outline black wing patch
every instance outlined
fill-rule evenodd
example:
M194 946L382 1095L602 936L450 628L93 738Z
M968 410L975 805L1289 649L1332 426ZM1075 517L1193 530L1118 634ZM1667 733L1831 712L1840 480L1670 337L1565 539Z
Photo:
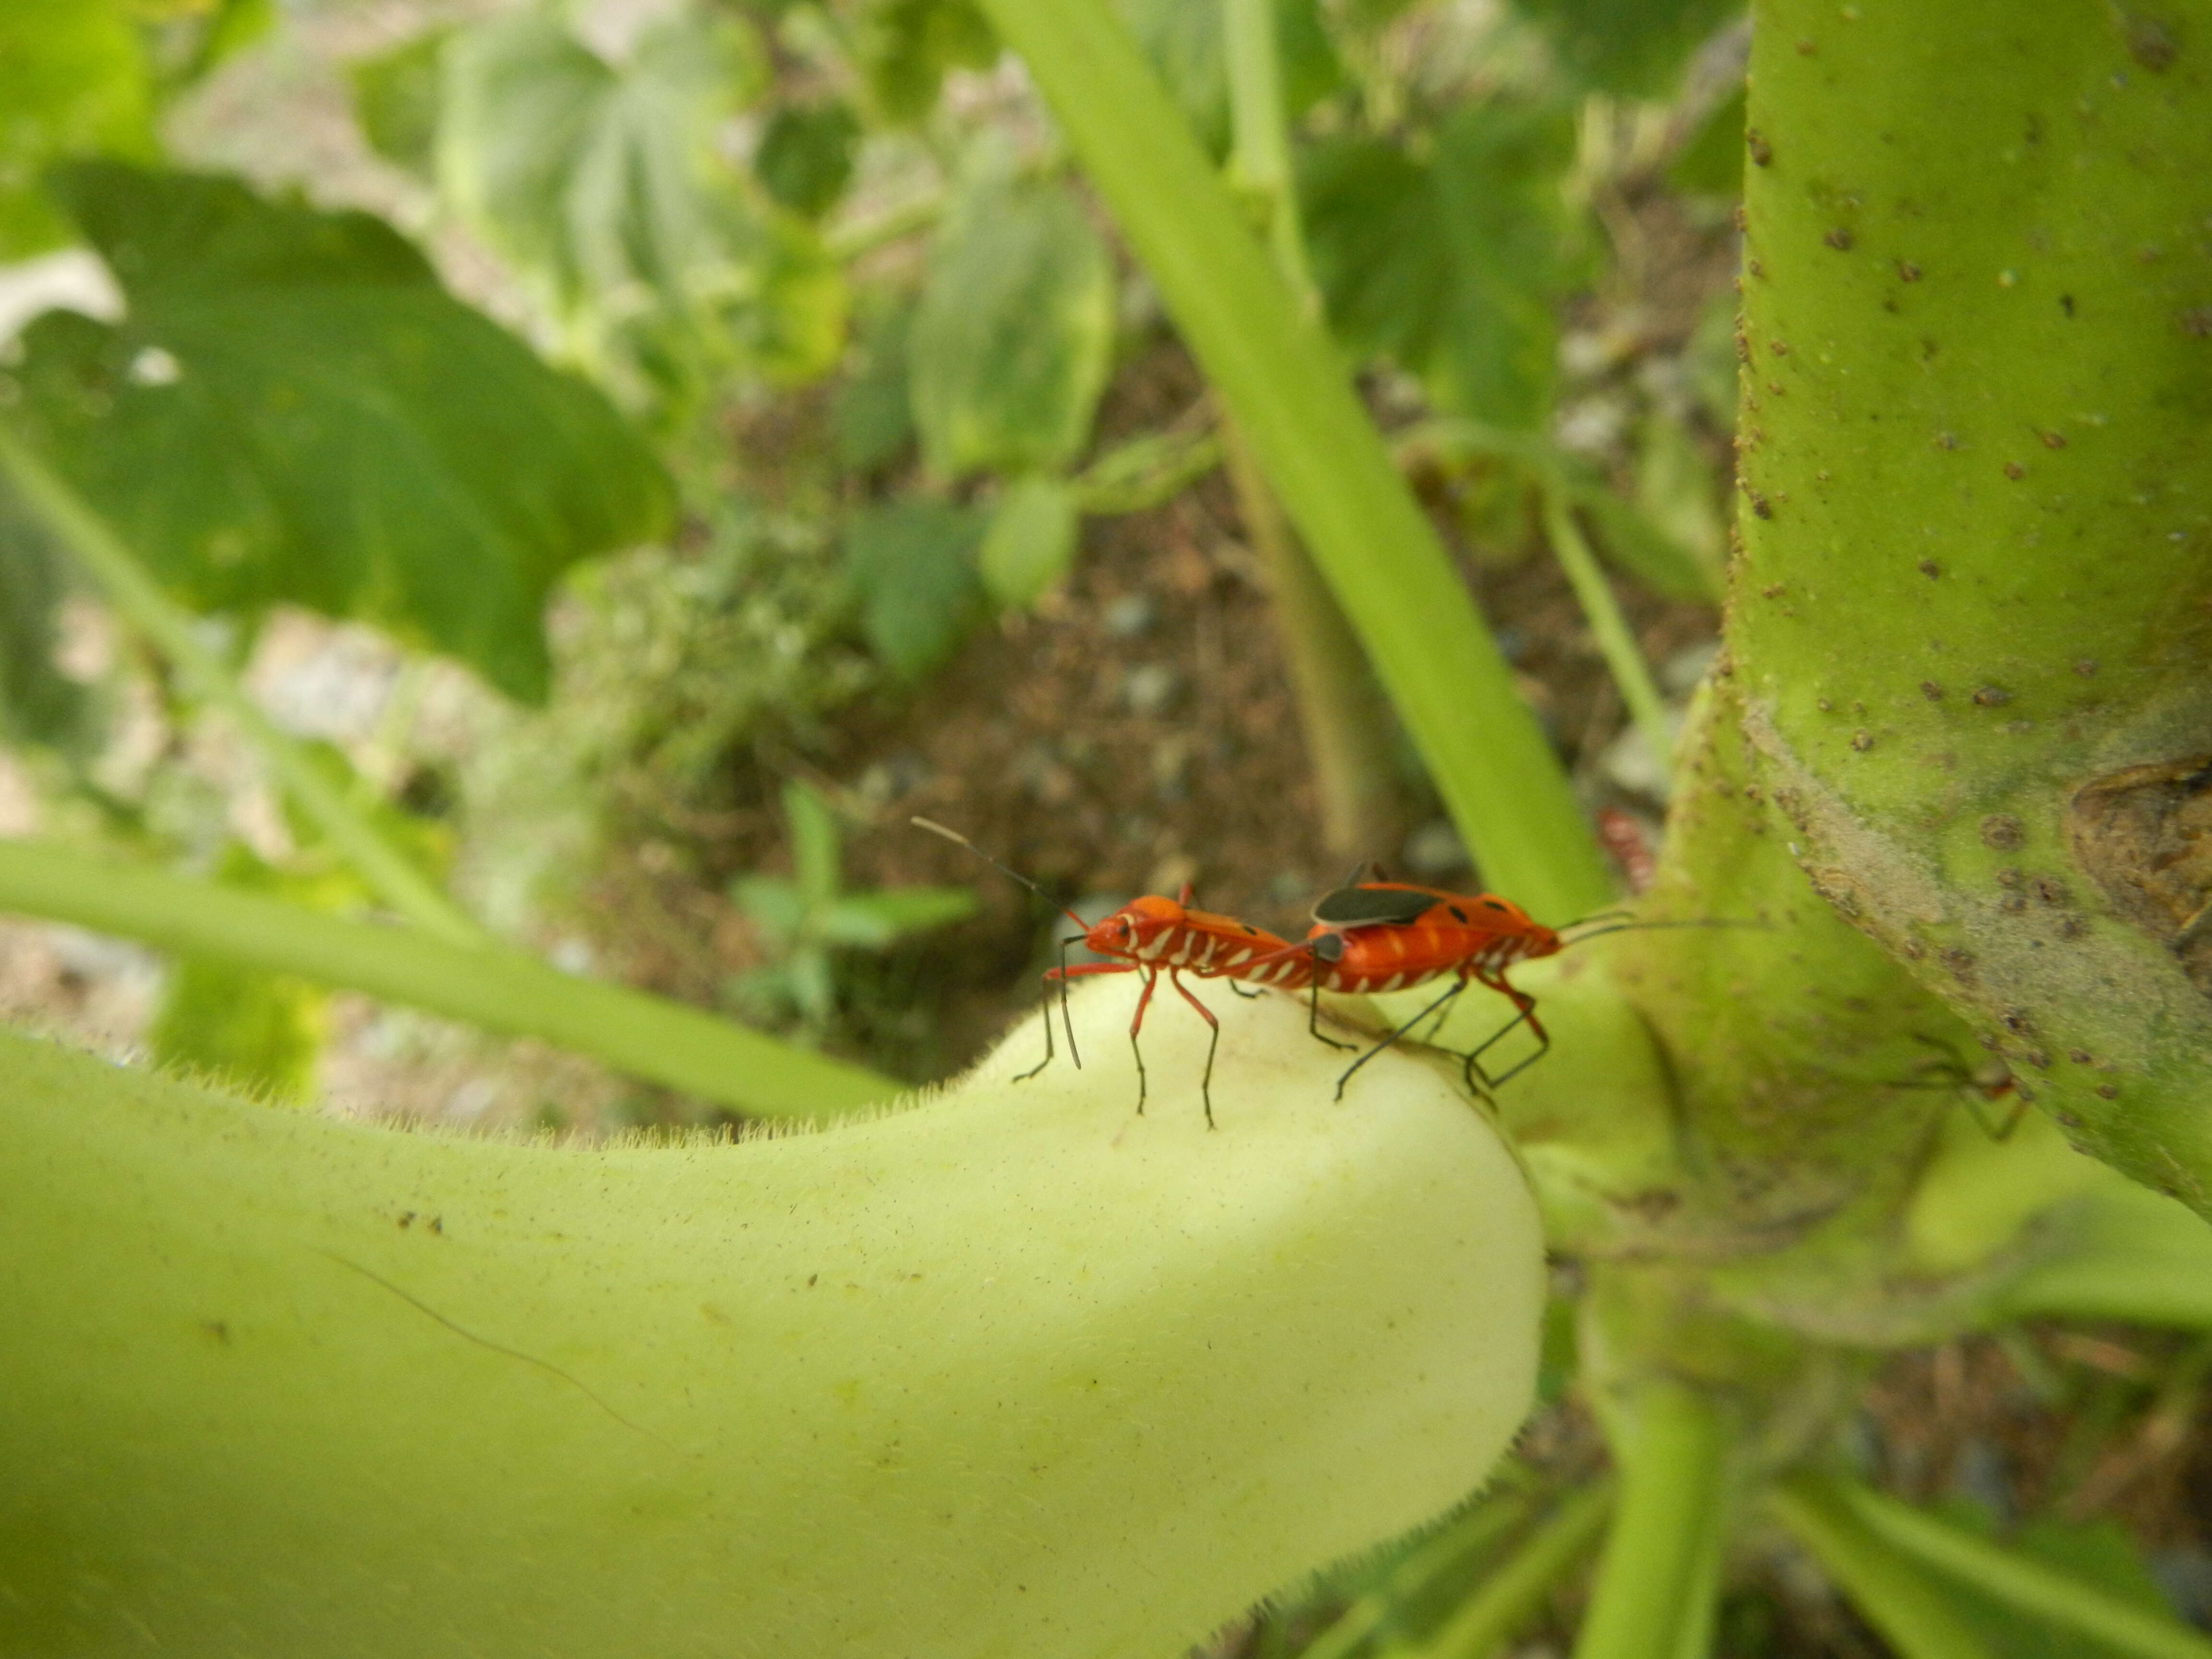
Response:
M1348 885L1327 894L1316 902L1311 913L1314 921L1333 926L1386 925L1405 927L1416 921L1437 902L1433 896L1415 890Z

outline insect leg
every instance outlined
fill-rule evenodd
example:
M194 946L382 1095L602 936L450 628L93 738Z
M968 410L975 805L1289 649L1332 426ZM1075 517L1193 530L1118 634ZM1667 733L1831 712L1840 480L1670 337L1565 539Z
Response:
M1550 1047L1548 1035L1535 1014L1536 1000L1504 981L1502 969L1486 974L1477 969L1468 977L1510 999L1518 1011L1514 1018L1470 1053L1468 1058L1472 1073L1494 1090L1543 1057ZM1539 1042L1536 1050L1496 1079L1492 1078L1479 1066L1480 1056L1524 1021Z
M1380 1053L1395 1044L1420 1022L1443 1008L1465 990L1468 981L1455 980L1444 993L1363 1054L1338 1079L1334 1098L1340 1102L1346 1085L1354 1073Z
M1139 1115L1143 1115L1147 1090L1147 1078L1138 1036L1147 1006L1156 987L1158 970L1155 968L1143 968L1144 982L1130 1027L1130 1037L1139 1081L1139 1094L1136 1109Z
M1080 1063L1068 1009L1067 981L1078 976L1136 971L1135 964L1112 963L1059 967L1045 971L1047 1053L1038 1066L1017 1076L1014 1081L1024 1081L1035 1077L1050 1064L1055 1054L1050 1025L1050 999L1053 985L1059 984L1063 1018L1068 1021L1067 1032L1072 1057L1079 1068Z
M1310 985L1310 1034L1317 1040L1340 1051L1351 1051L1358 1045L1339 1042L1318 1030L1318 998L1322 980L1321 963L1316 959L1313 964L1314 970Z
M1201 1093L1208 1129L1214 1127L1210 1097L1210 1079L1219 1037L1218 1021L1180 980L1175 969L1170 968L1168 974L1171 985L1211 1027L1208 1053L1201 1082Z

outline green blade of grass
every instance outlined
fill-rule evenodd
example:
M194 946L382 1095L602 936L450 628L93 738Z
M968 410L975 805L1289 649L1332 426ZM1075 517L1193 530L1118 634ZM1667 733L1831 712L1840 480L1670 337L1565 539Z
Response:
M1532 1615L1543 1595L1579 1560L1612 1510L1614 1495L1613 1482L1606 1480L1568 1497L1429 1638L1416 1647L1391 1650L1394 1659L1485 1659Z
M1769 1509L1857 1609L1904 1659L1993 1659L1985 1645L1969 1630L1939 1591L1819 1481L1801 1479L1774 1489L1766 1497Z
M2181 1624L2126 1602L2045 1562L2031 1560L1856 1482L1838 1480L1825 1483L1837 1503L1888 1544L2036 1619L2073 1631L2113 1650L2143 1659L2212 1659L2212 1641Z
M513 949L457 947L415 931L347 921L279 902L27 842L0 841L0 908L138 939L159 949L213 958L361 991L508 1035L536 1037L647 1079L750 1115L801 1118L824 1117L887 1099L900 1091L893 1080L790 1047L676 1002L561 973Z
M1616 1448L1622 1468L1620 1503L1575 1650L1575 1659L1678 1659L1685 1632L1711 1618L1698 1600L1713 1589L1715 1556L1707 1547L1714 1517L1724 1503L1724 1466L1729 1442L1725 1426L1710 1395L1663 1378L1644 1384L1635 1400L1633 1436Z
M1319 325L1304 319L1130 35L1098 0L983 0L1000 35L1021 54L1084 167L1229 410L1358 635L1489 884L1512 895L1540 917L1577 915L1609 901L1612 883L1563 773L1447 555L1351 387L1344 364Z

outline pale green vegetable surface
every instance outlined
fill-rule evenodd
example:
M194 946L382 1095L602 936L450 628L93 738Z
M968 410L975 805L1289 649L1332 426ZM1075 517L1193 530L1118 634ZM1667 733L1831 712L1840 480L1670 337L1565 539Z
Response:
M1297 1005L1203 992L1224 1023L1209 1133L1197 1097L1205 1028L1163 988L1145 1032L1153 1094L1139 1118L1126 1033L1135 982L1114 979L1075 1002L1085 1064L1012 1084L1038 1053L1033 1021L967 1080L911 1110L822 1133L744 1143L587 1151L398 1133L260 1109L16 1037L0 1038L0 1297L10 1325L0 1354L0 1650L345 1653L1089 1655L1169 1651L1316 1565L1434 1517L1480 1484L1530 1401L1544 1279L1536 1208L1511 1155L1439 1065L1388 1054L1334 1103L1339 1056L1310 1039Z

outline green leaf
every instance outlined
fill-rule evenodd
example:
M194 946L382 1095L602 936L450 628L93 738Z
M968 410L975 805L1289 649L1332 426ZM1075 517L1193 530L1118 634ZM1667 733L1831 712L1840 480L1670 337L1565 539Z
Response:
M847 104L835 102L786 107L776 113L763 133L755 159L755 170L769 195L787 208L809 219L817 218L839 199L851 177L860 131L858 118Z
M1672 189L1686 193L1735 197L1741 194L1747 97L1741 85L1732 95L1720 102L1684 146L1667 172L1667 182Z
M1523 430L1540 423L1550 406L1555 374L1557 294L1567 277L1562 249L1566 224L1559 180L1572 155L1572 119L1566 108L1496 100L1460 110L1437 135L1433 156L1419 161L1399 147L1366 139L1341 140L1312 153L1303 183L1313 266L1335 333L1357 355L1385 355L1422 378L1438 407Z
M797 884L777 878L751 876L739 878L731 884L731 896L751 921L771 936L772 942L783 945L797 937L805 923L808 908Z
M1079 526L1073 494L1064 480L1032 473L1013 480L1001 493L981 543L976 566L986 591L1000 609L1011 610L1030 605L1065 574L1077 553Z
M820 919L821 935L827 943L878 950L903 936L945 926L975 915L977 907L974 894L967 889L915 887L888 890L845 896Z
M2077 1523L2046 1515L2027 1517L2003 1542L2023 1557L2054 1570L2054 1576L2077 1581L2145 1613L2172 1618L2172 1608L2125 1531L2106 1516ZM1963 1621L1984 1637L1991 1651L2012 1659L2105 1659L2115 1650L2039 1615L2012 1606L1973 1584L1945 1579L1944 1585ZM1973 1502L1955 1500L1937 1507L1942 1518L1995 1543L1996 1528L1987 1510Z
M909 370L913 410L927 462L940 477L955 477L984 466L1006 471L1059 468L1084 447L1109 369L1114 322L1113 276L1106 249L1073 198L1061 186L1044 182L1016 183L982 170L970 180L939 234L910 340Z
M69 568L65 556L36 520L5 489L0 489L0 737L10 742L45 744L80 761L89 760L100 738L104 699L58 672L55 665L57 608L68 590Z
M982 611L982 592L969 558L984 527L979 513L920 498L857 514L844 532L843 545L848 568L860 602L863 631L875 653L896 675L915 680L946 659Z
M918 122L934 106L943 75L951 67L988 68L1000 51L995 35L972 0L867 0L853 30L853 47L871 98L882 118L896 125Z
M112 0L0 0L0 259L19 258L69 240L69 226L40 188L46 169L57 161L90 154L150 158L157 149L152 128L149 69L137 30L125 8Z
M1586 88L1624 96L1662 99L1673 94L1690 53L1743 9L1742 0L1515 0L1515 8L1539 25L1550 40L1558 62Z
M252 610L283 600L379 622L465 659L510 696L542 697L550 673L540 617L548 587L577 558L658 535L670 516L668 481L641 442L594 390L549 369L520 343L442 291L416 249L364 213L327 214L258 198L234 180L94 162L66 168L58 188L125 290L130 314L116 326L58 311L27 329L18 387L29 431L165 584L198 608Z
M907 346L914 313L913 305L899 301L880 313L862 330L852 372L839 386L833 399L831 417L839 466L854 472L870 472L896 458L915 435L908 377Z
M781 794L791 836L795 881L803 901L811 910L836 900L841 884L840 868L841 835L835 817L819 793L803 781L787 782Z
M437 165L442 185L495 248L546 282L558 302L571 308L589 299L609 302L640 289L687 303L723 285L746 219L734 175L714 149L720 125L739 108L757 71L750 34L733 23L682 18L648 29L619 67L598 56L549 12L530 10L493 18L459 31L446 51Z
M720 319L744 362L774 385L792 386L814 381L834 368L845 346L849 291L842 271L812 226L780 215L758 225L746 266L737 276L732 297Z
M387 52L350 63L347 70L356 121L369 146L384 158L428 181L434 174L441 102L441 56L453 28L434 28Z
M1232 123L1224 51L1224 26L1221 0L1116 0L1115 8L1190 121L1195 135L1217 161L1225 158L1231 144ZM1294 119L1341 84L1342 70L1312 0L1275 0L1275 33L1285 114Z

